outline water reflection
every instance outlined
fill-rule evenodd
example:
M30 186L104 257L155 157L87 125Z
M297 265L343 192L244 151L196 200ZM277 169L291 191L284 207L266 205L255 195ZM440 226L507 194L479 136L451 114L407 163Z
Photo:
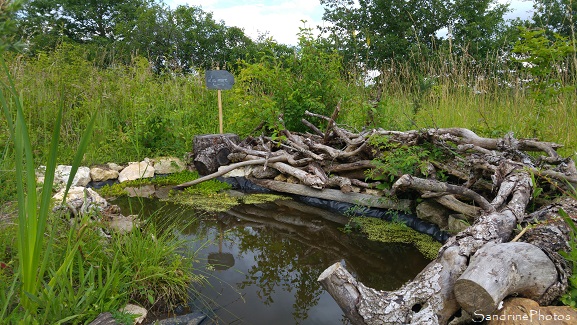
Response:
M183 236L193 239L208 239L210 244L203 240L193 240L188 248L197 252L205 259L200 259L197 269L207 274L211 286L199 288L201 295L193 300L197 305L215 311L211 315L213 324L342 324L346 322L339 307L317 281L318 276L329 266L338 261L344 261L349 271L365 284L376 289L389 290L397 288L417 274L428 262L415 248L406 245L374 243L355 235L343 233L340 229L348 218L322 210L302 205L293 201L279 201L272 203L238 206L227 212L208 215L172 206L164 207L172 214L180 210L180 221L198 217L198 222L190 223L182 231ZM158 201L149 202L158 205Z

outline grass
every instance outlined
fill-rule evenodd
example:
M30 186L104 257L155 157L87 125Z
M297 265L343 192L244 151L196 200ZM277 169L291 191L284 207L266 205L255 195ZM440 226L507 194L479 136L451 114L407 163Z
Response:
M102 311L116 310L130 300L145 305L168 309L186 298L188 287L194 279L191 263L176 251L183 245L170 230L163 233L158 232L151 226L134 230L127 235L114 234L109 242L101 236L99 226L87 216L72 222L59 213L52 213L52 188L62 132L67 126L63 124L64 100L60 101L52 127L51 138L48 151L44 184L38 193L35 176L36 160L33 152L32 137L27 124L21 99L2 55L0 65L7 78L5 83L0 84L0 103L10 139L13 143L12 155L6 154L9 150L4 150L3 163L12 158L16 185L17 211L17 226L2 225L3 234L0 244L0 319L11 323L26 324L73 324L84 323L93 319ZM74 176L84 157L97 115L92 115L78 140L79 144L76 153L71 157L72 168L64 197L70 187ZM9 239L16 237L15 243ZM11 148L5 143L5 148Z

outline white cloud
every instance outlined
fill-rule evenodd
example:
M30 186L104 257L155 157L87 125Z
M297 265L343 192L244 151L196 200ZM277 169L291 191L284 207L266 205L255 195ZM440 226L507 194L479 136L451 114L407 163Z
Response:
M315 28L323 23L321 19L323 11L322 7L318 1L308 0L301 0L289 1L285 0L251 1L234 1L212 0L207 1L189 0L172 0L167 2L170 6L175 7L179 5L201 6L204 11L212 12L213 16L216 21L224 21L227 26L236 26L244 29L245 34L255 39L258 35L267 33L280 43L296 45L298 38L299 27ZM306 21L306 26L302 21Z

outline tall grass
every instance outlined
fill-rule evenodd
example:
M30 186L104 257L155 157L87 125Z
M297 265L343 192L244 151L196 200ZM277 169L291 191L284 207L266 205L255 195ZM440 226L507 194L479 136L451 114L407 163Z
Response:
M376 109L376 124L385 127L396 127L402 129L433 127L462 127L471 129L484 136L499 137L512 130L517 137L536 138L545 141L557 142L566 146L560 150L561 155L572 156L577 152L577 93L569 91L561 93L555 97L551 105L543 107L535 99L527 85L532 78L514 62L500 57L491 58L484 64L468 61L465 56L457 58L441 53L416 67L411 64L393 62L383 69L380 79L383 95ZM572 77L567 70L552 71L550 78L562 80L564 84L572 85Z
M115 234L108 243L100 236L101 226L86 216L72 223L63 216L52 213L52 189L64 116L62 103L56 111L46 165L45 181L38 193L35 175L36 161L21 99L3 57L0 57L0 67L6 76L6 82L0 85L0 103L13 146L14 176L17 189L17 203L16 256L6 256L10 261L17 260L17 266L8 261L8 266L15 269L13 275L5 274L4 265L0 271L0 280L10 282L0 284L0 320L19 324L51 324L82 323L95 318L100 312L116 310L129 300L150 305L160 304L165 308L173 308L176 303L185 300L188 287L195 278L192 272L192 264L177 252L183 244L169 231L161 235L150 225L143 230L135 230L126 235ZM77 151L71 159L72 169L65 191L64 197L71 186L73 178L84 157L97 118L95 113L87 122L86 129L80 137ZM11 244L2 236L0 246L4 252Z
M488 58L481 64L466 56L440 52L433 56L409 63L391 62L382 68L379 83L366 89L358 78L344 70L337 80L333 65L323 68L320 63L308 65L295 60L295 66L312 70L295 72L280 64L247 63L238 75L234 89L223 93L224 121L225 131L247 136L263 120L275 123L283 109L298 107L297 98L305 104L334 103L342 99L340 123L358 129L366 126L403 129L442 126L471 128L485 136L499 136L508 131L514 131L518 137L535 137L564 144L563 155L573 155L577 147L575 117L577 113L575 93L564 93L542 111L524 84L529 78L514 61L498 56ZM216 92L205 89L203 72L188 74L155 74L145 58L135 57L131 65L114 65L104 70L92 63L82 47L63 44L55 52L34 57L13 56L8 59L16 86L25 98L24 115L30 123L30 139L36 157L47 157L51 141L51 123L57 116L59 102L64 103L60 148L62 163L71 161L73 144L78 143L81 131L87 126L92 111L98 116L94 130L95 140L87 150L84 164L135 161L146 156L169 155L183 156L192 149L192 139L196 134L218 133L218 115ZM329 83L317 83L318 71L332 71ZM571 84L571 76L562 70L560 76L551 76ZM7 139L0 134L0 148L5 149L2 145ZM322 109L333 111L330 105Z
M50 210L59 139L60 128L62 119L62 109L58 110L53 127L52 140L50 145L44 184L38 201L35 173L35 163L29 134L20 97L16 90L15 86L3 57L1 57L0 64L7 78L8 83L4 85L0 91L0 100L10 136L14 143L15 174L17 189L18 213L18 228L17 239L18 245L19 274L21 285L20 301L26 312L26 317L35 317L38 305L34 299L37 295L45 274L47 264L51 254L51 242L45 248L44 241L47 218ZM94 118L92 118L82 139L72 166L71 176L66 187L66 194L72 183L72 179L77 170L89 140L94 122ZM76 249L70 249L70 256L74 255ZM69 256L64 260L69 261Z

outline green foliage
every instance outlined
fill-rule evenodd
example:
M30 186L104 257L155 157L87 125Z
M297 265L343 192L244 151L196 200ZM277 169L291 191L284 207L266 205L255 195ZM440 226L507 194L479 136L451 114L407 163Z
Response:
M361 101L362 93L354 93L356 86L352 86L342 77L343 71L340 55L334 52L326 52L319 41L314 39L311 30L306 28L301 28L299 35L299 45L293 57L289 59L282 57L264 56L259 63L245 63L237 79L238 87L234 90L239 102L238 110L233 113L233 129L239 129L249 130L264 122L266 129L274 133L286 128L292 131L305 131L305 127L300 120L305 117L304 112L308 110L319 114L330 115L338 104L342 102L343 116L354 116L358 126L365 122L362 118L365 114L359 115L357 109L351 104ZM313 119L314 123L322 122Z
M558 72L566 68L566 59L576 51L567 38L557 34L553 34L554 40L552 41L545 36L545 30L541 29L530 30L521 26L520 31L521 40L517 41L512 51L521 57L514 61L522 62L522 69L526 71L532 79L529 82L529 86L536 101L543 105L547 105L551 103L561 94L574 90L574 86L564 86Z
M7 50L19 49L22 45L17 39L16 31L17 27L15 19L16 13L22 5L23 1L19 0L3 0L0 4L0 54Z
M572 274L569 280L569 288L567 292L561 297L561 301L566 305L573 307L573 308L577 307L577 227L572 219L562 208L559 212L560 215L570 228L569 249L567 252L561 252L561 255L571 263L572 267Z
M551 111L550 107L560 100L560 96L575 91L575 85L567 86L563 79L562 72L567 69L566 61L569 55L575 53L575 48L566 38L556 34L553 35L554 41L549 40L545 35L545 30L541 29L531 30L524 28L520 28L520 33L521 39L517 42L513 48L513 52L521 57L515 60L521 63L521 69L527 72L530 79L529 84L530 95L537 103L536 109L527 114L527 122L530 126L534 137L538 136L546 117Z
M379 241L387 243L404 243L413 245L426 257L430 259L434 259L442 245L438 242L434 240L428 235L422 234L399 222L388 222L377 218L367 217L354 217L352 222L360 227L361 231L371 240Z
M376 158L372 162L375 167L367 172L367 177L374 180L379 180L384 182L379 186L382 188L390 187L399 177L405 174L429 176L428 166L431 161L438 161L449 158L444 152L437 148L425 144L418 146L411 146L390 142L386 136L373 136L369 141L370 144L378 154ZM442 178L445 175L436 175Z
M532 19L535 26L555 32L567 37L575 38L574 32L577 28L577 21L575 18L575 12L577 12L577 2L570 0L535 0L533 6L534 10Z
M146 178L118 183L111 185L106 185L96 191L104 197L113 197L126 196L127 192L124 190L128 187L138 187L147 185L168 186L173 186L188 182L199 178L198 172L194 171L182 171L182 172L170 174L162 177ZM229 184L216 180L210 180L187 188L185 191L190 194L199 195L211 195L231 188Z

